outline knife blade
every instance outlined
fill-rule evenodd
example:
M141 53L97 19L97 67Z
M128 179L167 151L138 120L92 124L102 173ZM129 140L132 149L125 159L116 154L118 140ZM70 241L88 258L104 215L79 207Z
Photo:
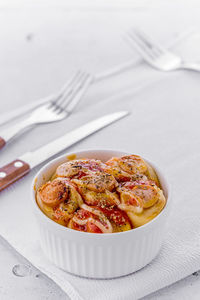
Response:
M122 111L109 114L104 116L100 118L96 119L77 128L57 139L41 147L34 151L26 153L22 155L17 159L6 165L0 168L0 191L1 191L19 179L27 174L32 169L43 162L50 158L56 154L69 147L92 134L120 119L128 115L128 111Z

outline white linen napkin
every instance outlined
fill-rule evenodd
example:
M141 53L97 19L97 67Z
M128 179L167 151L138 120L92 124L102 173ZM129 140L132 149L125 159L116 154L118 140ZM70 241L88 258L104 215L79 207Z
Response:
M144 79L147 74L157 79L150 85L136 93L134 86L117 96L109 97L98 102L88 104L88 97L85 104L80 106L80 111L59 123L39 126L1 151L0 160L0 165L7 163L26 151L36 148L86 122L109 112L126 109L132 112L130 116L97 133L67 150L73 152L83 149L106 148L123 150L131 153L135 153L153 161L163 169L173 185L173 205L167 233L160 254L147 266L138 272L121 278L108 280L98 280L86 279L71 275L61 270L48 261L40 248L37 228L32 211L30 197L30 188L33 177L40 167L35 169L23 179L0 194L0 234L18 251L39 269L51 278L74 300L122 300L137 299L164 287L189 275L200 268L200 241L199 236L200 228L199 177L200 152L199 133L199 112L200 108L199 93L199 74L194 72L180 71L166 74L158 72L141 64L136 70ZM90 95L100 93L106 83L102 82L95 86ZM123 88L124 81L123 76L119 79L115 79L111 89L117 84ZM131 71L133 76L135 71Z

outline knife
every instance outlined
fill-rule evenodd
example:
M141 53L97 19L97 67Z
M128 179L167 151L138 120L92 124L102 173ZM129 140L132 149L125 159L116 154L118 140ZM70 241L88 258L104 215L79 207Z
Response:
M28 152L24 154L17 159L6 165L0 168L0 191L1 191L28 173L32 169L56 154L69 147L81 140L85 138L95 132L99 130L128 115L127 111L114 112L116 113L109 114L85 124L85 125L73 130L70 132L40 148L32 152Z

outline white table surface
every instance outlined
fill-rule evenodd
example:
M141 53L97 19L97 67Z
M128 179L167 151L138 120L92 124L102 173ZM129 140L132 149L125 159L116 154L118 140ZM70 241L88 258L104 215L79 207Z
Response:
M164 41L170 40L180 32L192 27L200 32L200 21L199 17L200 7L199 1L187 1L175 0L171 3L164 1L109 1L105 3L98 1L73 1L73 4L67 1L35 1L34 4L28 1L0 1L0 43L1 47L0 64L0 112L6 112L54 92L62 85L74 70L81 67L93 73L98 73L116 65L132 59L133 55L137 58L137 54L129 48L122 38L122 34L130 27L136 24L151 33L157 38ZM66 299L66 296L57 285L32 266L30 266L31 271L29 275L24 277L18 277L12 274L12 267L17 264L30 264L11 247L7 242L0 238L0 299L4 300L11 299ZM113 97L119 93L125 93L130 89L135 89L139 94L145 86L150 84L151 80L148 76L149 68L143 64L138 71L121 75L122 81L121 85L115 85L115 80L110 79L105 82L102 90L98 88L98 95L94 84L90 93L76 109L84 111L85 106L105 98ZM197 272L185 279L147 297L144 299L200 299L200 273ZM199 83L197 79L198 74L191 74L196 81L197 91ZM10 158L12 159L12 148L8 149ZM154 76L158 79L161 74L155 72ZM16 143L9 146L16 149Z

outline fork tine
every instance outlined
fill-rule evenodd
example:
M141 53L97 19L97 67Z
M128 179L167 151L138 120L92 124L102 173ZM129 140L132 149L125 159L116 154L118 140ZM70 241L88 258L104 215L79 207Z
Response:
M80 74L80 70L74 74L61 89L57 94L57 95L54 100L50 101L50 103L48 105L49 107L54 106L52 107L56 107L56 105L59 101L69 88L69 87L73 82L75 78L76 77Z
M62 96L59 102L59 104L55 103L53 103L51 107L49 107L54 113L59 114L60 114L67 109L67 112L71 112L79 101L87 89L92 80L92 76L91 75L84 72L80 72L80 75L76 77L71 88L66 90L64 94Z
M155 52L157 52L157 54L161 54L160 55L165 53L167 51L162 47L154 40L144 32L138 28L134 28L133 30L143 41L145 43Z
M149 60L153 60L154 58L154 54L153 54L151 49L137 36L133 33L131 33L129 32L127 36L129 41L130 42L131 42L138 51L145 59L149 61Z
M142 42L144 46L150 50L153 56L157 55L159 54L149 40L150 39L146 39L140 32L135 29L134 31L133 31L136 36L141 42L141 44Z
M80 70L76 72L63 88L62 94L61 94L59 98L55 101L53 102L58 106L60 106L62 104L63 100L63 98L66 98L66 95L70 94L72 92L73 88L76 83L76 81L80 79L83 75L83 72Z
M60 94L63 94L69 86L70 85L71 85L76 76L77 77L81 72L81 70L77 70L79 71L74 72L73 76L71 77L61 89Z
M65 105L64 109L68 108L67 109L67 110L70 114L74 108L83 96L86 91L87 91L88 87L92 81L92 76L90 74L86 74L85 78L84 79L77 89L74 93L74 95L71 95L71 97L70 101L68 101L67 105Z
M61 109L64 109L68 104L71 100L72 99L73 99L74 94L79 87L81 85L85 78L86 73L82 72L81 71L80 76L77 77L76 80L74 80L72 87L64 93L61 100L58 104Z
M84 74L80 69L79 71L75 73L65 86L65 88L63 88L63 91L59 98L57 98L57 100L51 103L50 107L54 112L59 113L63 110L62 105L66 103L66 101L68 101L70 94L72 94L74 88L79 81L79 79L80 81Z

